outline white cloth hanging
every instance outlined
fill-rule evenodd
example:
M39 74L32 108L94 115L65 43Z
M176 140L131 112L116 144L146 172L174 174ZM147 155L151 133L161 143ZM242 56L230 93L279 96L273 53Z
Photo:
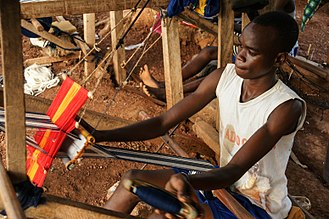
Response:
M36 96L43 92L48 88L48 89L58 85L58 84L60 80L57 76L55 78L51 70L47 65L43 65L33 64L25 69L24 72L25 81L26 81L24 85L24 93Z

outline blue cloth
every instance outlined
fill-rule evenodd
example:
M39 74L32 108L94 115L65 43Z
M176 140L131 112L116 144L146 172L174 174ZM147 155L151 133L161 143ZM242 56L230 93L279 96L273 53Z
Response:
M168 17L172 17L179 14L180 13L184 10L184 8L190 5L194 6L194 9L198 4L198 0L170 0L169 4L167 8L167 13ZM204 14L201 16L204 16L206 18L211 18L219 13L220 3L220 1L218 0L207 0L206 3L206 5L204 9Z
M214 218L215 219L237 219L237 217L221 202L209 192L202 192L198 190L196 190L197 195L201 204L207 204L210 208L212 211ZM256 219L269 219L271 218L265 210L255 205L247 198L239 194L229 191L234 198ZM188 170L176 168L173 168L176 173L185 173L189 175L193 175L193 172Z

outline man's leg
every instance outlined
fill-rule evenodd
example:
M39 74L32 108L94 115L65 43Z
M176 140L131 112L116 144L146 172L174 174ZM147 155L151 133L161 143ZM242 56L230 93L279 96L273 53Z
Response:
M198 53L196 57L195 57L182 68L182 75L183 81L194 76L200 72L209 62L213 60L217 60L218 54L218 47L216 46L208 46L201 50L200 53Z
M131 170L126 173L123 177L119 185L109 200L105 203L104 208L115 211L129 214L134 208L139 201L139 198L124 188L121 182L126 179L138 179L155 185L163 188L171 176L171 175L175 174L174 170L170 169L164 170Z

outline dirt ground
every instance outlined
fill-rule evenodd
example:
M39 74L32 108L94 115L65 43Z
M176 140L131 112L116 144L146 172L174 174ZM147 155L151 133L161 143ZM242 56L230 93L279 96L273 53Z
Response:
M293 150L301 163L306 165L305 170L290 159L287 172L289 191L290 196L306 196L311 202L311 207L309 211L315 218L329 218L329 189L323 179L323 164L329 142L329 110L308 102L308 113L304 127L297 135ZM145 164L111 159L96 159L86 158L75 168L71 171L66 170L60 159L55 159L44 185L46 189L46 193L97 206L101 206L105 203L107 191L114 183L118 181L125 171L134 168L140 168ZM158 115L166 110L166 106L161 106L131 90L142 91L137 80L130 79L127 86L131 89L121 89L115 97L116 90L111 77L114 69L110 65L109 72L104 77L94 96L94 100L88 103L88 108L95 111L104 113L130 121L140 121L139 112L143 111L152 116ZM321 64L326 62L329 51L329 3L318 11L307 25L305 32L300 34L299 43L299 55ZM182 65L183 65L202 49L207 44L216 43L217 39L201 30L181 25L180 29ZM201 139L197 138L191 127L192 123L188 121L182 123L173 135L173 139L190 154L214 162L214 154ZM142 65L147 64L152 74L156 79L163 80L163 69L162 46L161 39L147 52L133 73L135 77ZM155 15L153 11L147 10L133 27L125 40L125 45L132 45L142 42L148 33ZM139 150L154 151L162 142L160 138L142 142L112 143L108 145ZM329 100L328 94L321 90L317 91L307 86L293 75L291 81L295 88L303 89L302 93L328 104ZM41 56L41 49L31 46L28 38L23 37L23 56L24 60ZM74 61L53 64L52 69L56 75L75 66ZM82 34L82 16L65 17L75 25ZM297 2L297 20L300 25L303 10L306 0L302 0ZM83 67L81 64L71 77L78 82L83 81ZM55 87L42 93L41 98L53 99L59 87ZM144 217L147 211L145 206L141 206L136 214ZM110 39L101 45L103 54L110 46ZM173 154L168 147L164 146L159 152L167 154ZM138 58L134 57L127 67L128 72ZM107 18L107 14L97 14L97 21ZM4 158L4 141L1 141L0 152ZM92 79L91 83L87 83L87 87L93 88L96 79ZM127 59L134 51L126 51ZM149 41L153 42L159 36L155 35ZM149 165L145 168L163 168ZM101 26L97 28L97 32L103 27ZM321 84L328 88L328 84Z

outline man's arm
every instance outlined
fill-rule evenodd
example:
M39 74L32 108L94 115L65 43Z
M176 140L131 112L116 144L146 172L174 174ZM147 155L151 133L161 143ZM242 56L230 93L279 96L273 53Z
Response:
M166 112L159 116L143 121L121 128L110 130L99 131L95 131L93 134L97 142L108 141L135 141L151 139L160 136L164 134L171 128L182 121L188 118L200 110L216 97L215 92L220 76L222 72L222 69L217 69L214 71L202 81L197 90L176 104L170 109Z
M303 103L298 100L289 100L276 108L269 117L267 122L251 136L248 140L234 156L230 162L225 166L221 168L200 174L190 176L190 182L194 188L208 190L213 189L224 188L231 185L236 181L257 162L263 157L272 149L282 136L288 135L296 130L300 117L303 111Z

